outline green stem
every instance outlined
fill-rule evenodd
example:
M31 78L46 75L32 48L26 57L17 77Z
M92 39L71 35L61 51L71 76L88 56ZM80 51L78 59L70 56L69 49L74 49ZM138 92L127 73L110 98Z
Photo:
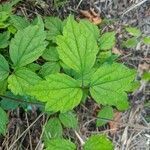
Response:
M28 102L21 99L19 99L7 96L3 95L0 95L1 98L5 98L10 100L13 101L20 103L25 103L35 105L39 105L43 106L44 104L45 103L35 102Z

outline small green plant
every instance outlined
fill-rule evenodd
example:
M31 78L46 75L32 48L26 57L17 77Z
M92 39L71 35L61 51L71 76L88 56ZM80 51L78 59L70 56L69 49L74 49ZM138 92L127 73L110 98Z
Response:
M150 45L150 36L145 36L147 35L142 34L141 30L135 27L126 27L125 29L131 37L126 40L123 42L123 46L128 48L132 48L136 46L137 46L138 43L141 42L147 45Z
M78 129L78 121L75 113L73 109L82 103L84 103L89 96L98 104L103 106L103 109L99 112L98 117L112 119L113 115L113 107L121 111L129 108L127 93L133 91L138 83L135 80L136 71L114 61L113 58L110 62L109 58L113 55L107 50L111 50L115 43L115 32L108 32L100 35L98 27L86 20L82 20L79 22L75 21L73 16L69 16L66 21L62 21L58 18L48 17L44 19L44 24L41 17L39 16L31 23L19 17L13 16L11 20L13 20L13 26L16 30L15 34L6 29L10 36L3 42L1 37L2 47L0 57L0 97L2 97L0 110L2 115L0 117L1 121L0 126L0 133L5 135L8 121L7 115L3 109L14 109L19 106L23 107L27 110L27 105L21 105L27 102L38 102L46 107L42 110L50 116L48 123L43 128L44 132L43 139L48 150L62 149L62 147L67 150L75 150L76 146L70 141L63 138L63 128ZM112 144L104 135L96 135L89 138L83 147L86 150L90 150L94 144L95 149L93 150L106 149L110 150L114 148ZM8 101L8 96L14 99L20 97L25 100L17 103L13 103L11 106L6 105L5 101ZM107 123L107 121L97 120L97 127ZM16 24L17 19L23 20ZM0 36L4 36L2 32ZM104 53L107 55L100 55Z

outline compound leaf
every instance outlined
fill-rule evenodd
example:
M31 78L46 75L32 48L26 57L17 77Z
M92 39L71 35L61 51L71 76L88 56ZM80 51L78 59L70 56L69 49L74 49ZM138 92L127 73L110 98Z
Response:
M43 22L39 19L38 24L33 26L29 26L26 28L22 30L20 30L16 33L14 38L11 40L10 47L10 56L13 63L15 67L22 67L33 62L34 61L40 57L45 49L46 45L45 41L46 37L46 34L44 30Z
M113 105L117 107L118 109L123 110L127 108L128 108L127 96L128 95L124 92L133 90L133 87L135 82L133 82L135 77L135 71L130 69L121 64L115 63L113 64L105 64L100 67L99 68L93 75L91 78L91 80L90 91L92 96L98 104L99 103L105 105Z
M8 81L8 85L9 83L8 87L12 92L13 94L18 95L16 94L22 95L26 93L26 91L29 87L34 85L40 81L42 79L38 76L36 76L38 75L27 68L23 67L24 68L21 68L17 70L11 75L9 76Z
M95 38L90 30L84 27L83 23L77 23L71 15L67 20L67 22L65 26L64 25L63 36L59 36L57 37L58 51L60 59L69 67L73 69L77 72L81 74L82 76L88 72L91 69L95 62L96 56L96 55L98 51L97 43Z
M113 150L113 145L111 141L104 135L93 135L85 142L84 149L85 150Z
M0 81L4 80L8 77L9 73L9 66L7 61L0 53Z
M1 114L0 119L0 134L5 135L6 131L6 125L8 122L8 117L4 110L0 107L0 116Z
M43 102L47 102L46 106L46 110L48 111L52 111L56 112L58 111L65 112L69 110L71 110L80 103L82 96L82 91L77 81L68 76L64 74L56 73L58 74L53 74L46 77L46 80L39 82L39 83L29 90L30 94L31 95L37 97L35 98Z
M46 150L63 150L61 149L66 150L76 150L76 148L75 144L68 140L63 139L59 138L55 138L57 139L53 139L49 140L47 145Z

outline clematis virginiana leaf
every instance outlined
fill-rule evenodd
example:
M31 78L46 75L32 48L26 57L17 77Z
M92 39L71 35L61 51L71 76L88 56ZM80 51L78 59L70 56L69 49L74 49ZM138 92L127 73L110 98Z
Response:
M11 75L9 76L8 81L8 87L12 92L12 93L16 95L20 94L18 95L22 95L26 94L26 90L31 86L33 86L41 80L41 78L35 73L30 70L30 69L24 67L22 68L21 68L16 71Z
M46 103L46 110L48 111L52 111L56 112L58 111L65 112L71 110L79 104L81 100L82 96L82 91L77 81L70 77L64 74L56 73L58 74L53 74L46 77L46 80L40 82L29 90L29 92L31 96L35 96L36 99Z
M20 67L26 66L26 65L31 63L37 59L42 55L44 50L45 50L46 44L45 40L46 38L46 34L44 30L44 26L42 20L39 18L37 25L32 26L32 25L22 30L20 30L16 33L14 38L11 40L10 47L10 57L12 61L15 68Z
M70 17L68 17L66 25L64 26L63 35L57 37L58 51L60 59L69 67L79 73L80 73L82 77L85 74L92 68L95 62L97 51L98 53L98 48L96 40L92 32L87 28L84 27L86 26L82 23L77 23L71 15Z
M133 90L134 83L133 85L135 76L135 71L124 66L124 65L116 63L113 64L105 64L100 67L99 68L93 75L91 78L90 92L92 96L98 104L99 103L105 105L112 105L117 107L118 109L123 110L127 108L128 108L127 96L126 92L129 91Z

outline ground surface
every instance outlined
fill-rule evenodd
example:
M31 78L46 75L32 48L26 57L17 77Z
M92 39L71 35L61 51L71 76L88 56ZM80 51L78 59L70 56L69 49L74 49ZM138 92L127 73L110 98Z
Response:
M123 29L125 25L130 25L135 26L141 29L146 35L150 35L150 1L146 1L142 4L140 0L73 0L69 0L64 6L59 8L55 7L52 0L25 0L17 6L16 14L23 15L29 18L33 18L37 13L43 16L58 16L61 18L65 18L70 14L74 14L77 18L81 16L80 10L88 10L92 8L99 14L102 19L110 19L112 23L107 23L102 29L103 31L108 30L113 30L117 32L117 44L116 48L121 52L120 61L124 63L130 67L137 69L138 73L137 77L139 80L143 71L150 69L150 47L143 45L140 42L135 49L130 49L122 48L120 43L124 37L124 31ZM150 124L148 118L150 114L150 108L143 105L149 100L150 96L150 86L147 82L141 81L141 85L139 89L133 93L129 94L129 99L131 104L131 108L127 111L123 113L118 113L117 115L120 119L115 118L116 120L112 122L112 127L108 126L101 128L96 128L95 123L95 113L98 107L89 99L86 104L76 109L80 125L80 130L76 133L69 131L65 131L65 136L73 139L78 145L78 149L80 149L81 142L78 137L77 134L84 140L92 133L106 133L110 138L113 142L116 150L150 150ZM37 112L35 108L28 114L23 111L19 109L13 112L9 112L10 118L9 128L9 132L5 138L0 140L0 142L2 145L2 149L7 149L12 143L15 147L11 148L12 150L16 149L20 150L21 149L30 150L34 149L38 150L42 149L43 145L41 139L42 131L41 133L41 128L47 119L46 116Z

